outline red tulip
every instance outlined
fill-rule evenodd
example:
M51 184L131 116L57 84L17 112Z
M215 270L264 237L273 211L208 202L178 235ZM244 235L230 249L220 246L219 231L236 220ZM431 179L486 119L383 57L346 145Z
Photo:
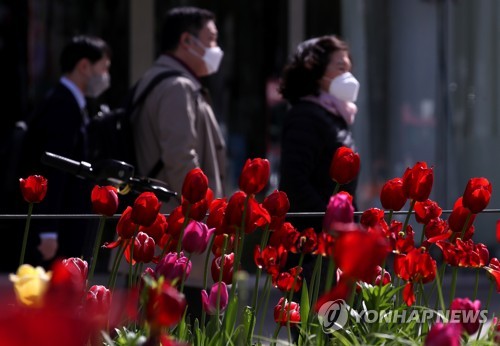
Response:
M40 203L44 199L47 192L47 179L40 175L32 175L25 179L21 178L20 180L20 186L23 197L26 202L31 203Z
M224 223L224 218L227 202L225 198L214 199L210 204L209 209L209 214L206 223L209 228L215 228L215 234L220 235L227 232Z
M247 194L249 195L258 193L265 187L268 182L270 175L270 165L268 159L256 158L252 160L248 158L242 170L239 180L239 188Z
M296 292L300 291L303 283L303 279L301 275L300 275L303 269L299 266L292 268L289 271L280 273L274 272L273 279L273 285L283 292L288 292L292 291Z
M489 203L491 196L492 190L492 186L490 182L485 178L471 178L468 183L464 192L462 202L464 207L469 209L473 214L477 214L487 207Z
M214 242L211 250L214 255L214 256L218 257L222 255L223 248L224 244L224 237L227 235L221 234L219 235L215 235ZM233 251L234 251L234 243L235 235L228 235L228 239L225 251L224 253L229 253Z
M186 176L182 188L182 197L190 203L193 204L198 202L205 198L207 192L208 186L208 179L207 177L200 168L195 168L190 171Z
M134 223L138 224L142 226L149 226L153 224L161 207L161 203L153 192L142 192L136 199L133 206L132 211L131 217Z
M79 258L72 257L72 258L63 259L62 261L62 265L70 272L77 277L79 276L81 279L82 285L85 285L87 280L88 270L88 264L86 261Z
M481 303L478 299L473 302L467 298L455 298L452 302L450 306L451 313L450 318L450 322L460 323L465 331L470 335L471 335L478 331L480 324L479 315ZM477 318L469 318L472 316L477 316Z
M280 323L283 326L287 325L288 321L292 327L300 322L300 307L298 303L292 302L288 302L285 298L281 297L274 309L274 319L276 323Z
M366 228L380 229L382 233L388 233L389 226L387 224L384 218L384 211L380 209L376 208L371 208L364 211L361 216L360 224Z
M144 226L139 226L139 231L145 233L154 239L155 243L155 244L159 245L164 234L165 234L168 227L168 224L164 215L160 213L158 213L156 219L153 224L148 227Z
M173 210L167 218L167 222L168 226L167 229L167 233L174 237L179 237L182 231L184 224L184 216L182 210L182 206L178 206Z
M206 216L209 206L210 201L209 200L205 198L193 204L191 204L186 200L185 199L182 203L182 212L185 217L187 212L187 217L197 221L202 221Z
M318 237L316 233L313 228L308 228L300 232L299 236L296 241L295 246L290 249L293 253L299 253L310 254L316 251L318 246Z
M425 236L430 243L435 243L439 240L444 240L449 238L452 233L448 226L447 222L438 217L431 220L426 224L425 229Z
M383 270L382 272L382 267L378 266L377 265L376 271L376 275L377 275L374 282L374 285L377 286L381 284L383 286L387 285L387 284L391 283L391 277L390 273L386 270ZM382 280L382 284L381 282Z
M167 282L166 281L155 287L149 288L147 305L146 306L146 317L149 323L154 327L171 327L176 325L181 319L184 313L186 305L186 301L185 296Z
M406 203L407 197L403 185L403 180L400 178L393 178L385 183L381 189L380 198L381 203L384 209L389 210L398 211L402 209Z
M222 281L229 285L232 284L233 275L234 259L234 252L224 255L223 267L221 268L222 256L215 257L212 261L211 270L212 278L214 282L218 282L219 280L221 270L222 270Z
M285 192L276 190L265 198L262 205L269 213L271 217L271 222L268 229L275 230L280 229L283 223L284 223L285 217L290 208L290 204L287 196Z
M289 222L285 222L281 228L281 229L274 232L272 234L269 241L269 245L273 246L273 247L277 248L282 245L287 251L293 251L297 252L295 248L297 240L300 235L296 228Z
M425 340L425 346L461 346L461 335L462 331L461 324L455 323L451 323L443 324L439 322L434 324L428 334Z
M495 257L496 258L491 258L489 265L484 267L495 281L498 294L499 292L500 294L500 261Z
M119 202L116 188L112 186L102 186L95 185L91 192L91 196L92 208L95 213L107 216L113 216L116 212L119 206Z
M128 206L122 214L119 220L116 229L117 233L121 239L130 239L135 233L137 229L137 226L132 219L132 207Z
M395 258L394 265L396 275L408 283L403 290L403 298L406 304L410 307L415 301L415 296L413 290L413 283L419 282L426 283L435 279L437 269L436 262L427 252L424 252L420 249L415 248L406 255L397 254Z
M462 203L463 199L461 196L455 203L452 212L448 218L448 223L451 230L456 233L460 234L465 226L465 222L466 222L468 218L467 230L471 228L475 219L475 215L473 213L471 216L471 211L467 208L464 207Z
M153 238L149 237L146 233L139 232L135 238L134 243L133 259L137 262L143 263L147 263L151 262L154 256L155 247L155 243ZM128 255L128 251L124 254Z
M430 222L430 220L437 218L442 215L442 210L438 204L434 201L428 199L422 202L416 202L414 207L415 213L415 217L417 222L422 224L426 224Z
M359 154L354 152L352 149L345 147L339 147L335 152L331 163L329 172L330 176L333 180L339 184L346 184L350 182L356 178L359 172L360 168L360 159Z
M278 270L278 271L284 267L288 256L287 251L284 246L281 245L277 247L275 247L268 245L261 252L260 246L256 244L254 251L254 261L256 266L269 272L270 272L272 267Z
M233 233L242 226L243 215L246 215L244 225L245 233L252 233L257 227L261 227L271 222L270 214L258 203L257 203L253 197L248 198L246 194L241 191L236 191L231 197L228 202L224 216L225 232ZM245 209L245 203L246 201L246 213L244 213Z
M416 201L424 201L428 199L432 189L434 174L432 168L428 168L426 162L417 162L413 168L407 168L403 176L403 184L406 195L409 198Z
M372 233L361 231L354 231L341 234L335 243L334 252L334 260L337 265L342 271L346 277L355 281L359 280L369 282L373 277L376 267L381 264L388 254L390 250L386 239L382 236L376 233Z
M103 319L106 321L111 305L111 291L104 286L100 285L93 285L87 293L86 297L85 308L88 314L94 319Z
M215 315L218 309L219 314L223 312L226 308L229 300L227 287L224 282L216 282L212 287L208 295L205 289L201 291L201 296L203 309L207 314L211 315ZM217 300L219 300L219 305L217 305Z

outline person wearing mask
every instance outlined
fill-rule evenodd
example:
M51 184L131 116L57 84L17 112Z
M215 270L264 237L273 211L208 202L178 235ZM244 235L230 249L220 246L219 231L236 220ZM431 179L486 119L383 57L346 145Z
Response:
M140 80L134 96L136 99L152 80L159 74L166 71L177 71L177 75L166 78L158 83L147 96L142 107L133 115L134 139L139 173L164 181L170 189L178 193L177 199L173 197L164 211L168 212L179 205L183 181L188 172L194 168L200 167L209 179L209 187L213 190L215 198L223 196L223 180L225 173L226 148L222 133L209 101L206 89L202 85L200 78L216 73L224 53L217 44L217 30L214 14L208 10L194 7L177 7L168 11L164 19L161 42L162 53Z
M226 145L220 128L210 103L208 94L199 78L211 75L217 72L224 53L217 43L218 32L215 22L215 16L211 11L195 7L177 7L168 11L165 16L161 33L161 54L139 81L133 99L138 98L156 76L164 72L175 71L175 75L164 78L150 91L141 107L132 115L135 149L139 174L164 181L172 191L177 192L178 196L163 204L161 211L168 214L176 207L180 205L182 188L185 177L193 168L201 168L208 179L209 188L213 191L214 198L224 197L223 185L226 167ZM197 318L201 307L200 287L203 287L203 275L205 254L191 256L192 269L184 290L189 300L189 313Z
M46 197L36 208L36 213L79 214L90 212L90 201L91 183L80 179L67 173L43 165L40 160L43 152L48 151L78 161L88 161L89 149L87 126L90 120L86 108L86 97L96 98L111 86L109 72L111 52L106 42L99 38L88 36L75 36L64 47L60 56L60 66L62 74L57 84L50 90L42 101L36 108L29 122L29 127L24 145L22 160L23 177L34 174L41 174L48 179L48 189ZM88 223L78 220L33 220L30 235L26 257L26 263L48 265L54 257L83 257L88 261L93 241L92 233L88 228Z
M344 146L354 149L354 142L351 130L357 110L355 103L359 87L359 83L350 72L352 67L348 47L346 43L332 35L307 40L299 45L289 64L285 66L279 91L289 103L290 107L285 119L282 132L281 149L280 181L279 189L287 193L290 203L290 212L324 212L335 187L335 183L329 175L329 169L334 153L339 147ZM319 233L322 229L322 217L318 218L298 218L292 222L299 230L312 226ZM341 187L341 190L347 191L354 197L356 185L355 181Z

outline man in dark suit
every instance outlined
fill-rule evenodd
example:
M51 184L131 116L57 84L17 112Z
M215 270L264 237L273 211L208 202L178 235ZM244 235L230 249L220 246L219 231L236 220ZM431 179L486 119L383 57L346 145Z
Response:
M43 152L48 151L79 161L88 161L89 152L87 129L89 118L86 109L86 97L95 98L109 87L110 48L102 39L86 36L76 36L64 48L60 57L61 77L58 84L50 91L36 110L30 122L22 158L24 177L34 174L44 175L48 180L48 190L45 200L35 207L34 213L76 213L80 214L90 212L90 194L92 186L87 182L65 173L41 164L40 159ZM88 223L83 220L64 221L60 220L32 220L26 263L48 266L53 257L79 257L86 254L88 244L93 241L88 238Z

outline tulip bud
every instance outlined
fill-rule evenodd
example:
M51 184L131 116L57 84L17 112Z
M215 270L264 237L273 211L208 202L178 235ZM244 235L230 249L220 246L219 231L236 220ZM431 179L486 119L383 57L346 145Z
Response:
M268 159L256 158L252 160L248 158L242 170L239 180L239 188L244 192L249 195L258 193L265 187L268 182L270 175L270 165Z
M112 186L102 186L95 185L91 192L91 196L92 208L95 213L107 216L113 216L118 208L119 202L116 188Z
M134 251L133 256L134 260L138 262L147 263L151 262L154 256L155 247L155 243L153 238L148 236L147 233L139 232L135 238L134 247Z
M189 253L195 253L199 254L205 252L210 238L215 229L208 229L207 225L203 223L196 221L192 221L186 226L183 237L182 241L182 245L184 250Z
M205 289L201 291L201 297L203 306L203 310L210 315L215 315L217 312L217 299L219 299L219 313L222 313L226 308L228 304L228 293L226 284L223 282L216 282L212 287L208 295Z
M146 226L147 227L153 224L156 218L161 206L161 204L155 194L151 192L142 192L136 199L133 206L132 211L131 217L133 222L142 226Z
M109 289L104 286L100 285L93 285L87 293L86 298L86 303L85 307L90 317L99 319L106 318L109 312L111 305L111 293Z
M381 203L384 209L389 210L397 211L401 210L407 201L407 197L404 190L403 184L403 180L400 178L395 178L386 182L381 189L380 198Z
M344 230L352 224L354 220L354 208L352 204L352 197L349 193L345 192L339 192L330 198L326 211L324 218L323 224L323 228L325 231Z
M206 197L208 186L208 179L207 177L200 168L195 168L190 171L186 176L182 188L182 197L190 203L194 204L200 201Z
M163 276L166 280L171 281L176 279L181 280L185 271L185 278L187 279L191 271L192 263L188 258L184 256L182 251L178 256L176 252L170 252L157 263L155 271L157 278Z
M228 285L232 283L233 275L234 257L234 253L231 253L223 256L224 260L223 267L221 268L222 256L216 257L212 260L211 270L212 278L214 282L218 282L219 280L221 270L222 270L222 282L224 282Z
M330 176L333 180L339 184L346 184L350 182L356 178L359 172L360 168L360 159L359 154L354 152L352 149L343 146L338 148L335 152L331 163L329 172Z
M40 175L32 175L25 179L21 178L20 180L20 186L23 197L26 202L31 203L40 203L44 199L47 192L47 179Z

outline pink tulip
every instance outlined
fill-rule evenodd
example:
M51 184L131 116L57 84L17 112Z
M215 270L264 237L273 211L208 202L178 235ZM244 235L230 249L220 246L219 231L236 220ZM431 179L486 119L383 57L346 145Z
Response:
M191 271L192 265L191 261L186 257L184 256L183 252L180 252L179 257L176 252L170 252L158 262L155 269L156 277L158 278L162 276L167 280L172 281L175 279L181 280L185 271L185 278L188 278Z
M461 334L462 328L459 323L449 323L445 324L437 323L433 325L427 336L425 340L425 346L457 346L461 345Z
M215 315L217 312L217 298L219 294L219 313L222 313L226 308L228 304L228 293L226 284L223 282L219 283L215 283L212 287L209 294L207 294L206 290L202 290L201 293L203 308L206 313L210 315Z
M184 231L184 235L182 240L182 244L183 248L186 252L199 254L205 252L210 238L212 234L215 230L215 228L209 229L207 225L203 223L196 221L191 221L187 226Z
M472 301L467 298L457 298L452 301L450 308L451 312L450 321L453 322L459 322L467 333L471 335L478 331L480 324L479 318L479 314L481 303L479 300ZM473 316L478 318L468 318Z
M354 208L352 204L352 197L349 193L345 192L340 192L331 197L326 210L325 215L323 222L323 229L326 231L339 231L346 230L352 228L353 223L354 219Z

